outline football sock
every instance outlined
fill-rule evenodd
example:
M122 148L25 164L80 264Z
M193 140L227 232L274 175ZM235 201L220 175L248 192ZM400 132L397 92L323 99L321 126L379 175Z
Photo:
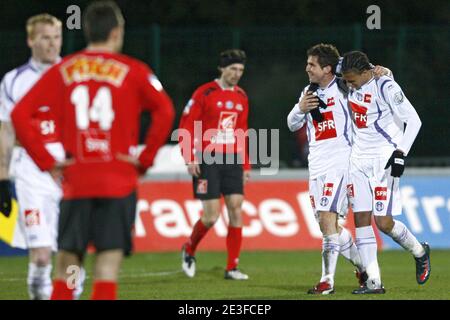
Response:
M368 275L368 278L375 281L381 285L380 272L377 259L377 244L375 235L372 226L367 226L365 227L356 228L356 244L364 267Z
M228 254L227 261L227 266L226 270L228 271L236 268L239 262L239 258L242 240L242 227L235 227L229 226L226 241L227 250Z
M73 289L70 289L67 285L66 281L65 280L56 279L53 283L53 291L51 296L51 300L73 300Z
M405 249L413 254L417 258L421 257L426 253L422 246L412 233L408 229L403 223L397 220L394 220L394 226L391 231L388 235L392 237L392 239Z
M52 265L40 266L34 263L29 263L28 270L27 284L28 286L28 292L31 300L46 300L50 299L52 292L52 282L51 277Z
M194 257L197 246L199 243L207 233L209 229L205 226L201 220L200 218L194 226L193 230L189 239L186 245L186 252L190 255Z
M322 277L320 281L327 281L332 287L334 284L334 278L336 267L337 262L340 250L339 237L338 233L326 236L323 236L322 247Z
M352 237L351 233L345 228L341 226L342 229L339 235L340 253L346 259L352 263L357 268L359 272L363 272L364 268L362 263L358 249L355 244Z
M116 300L117 298L117 283L114 281L106 281L98 280L94 282L93 290L91 298L91 300Z

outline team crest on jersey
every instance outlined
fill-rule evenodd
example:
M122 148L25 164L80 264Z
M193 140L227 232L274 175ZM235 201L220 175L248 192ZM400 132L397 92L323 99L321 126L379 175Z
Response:
M357 127L360 128L367 128L367 108L359 105L350 101L350 105L352 110L353 118Z
M197 183L197 188L196 193L199 194L206 194L208 191L208 180L204 179L199 179Z
M404 100L404 96L402 92L401 91L394 94L394 103L398 105L402 103Z
M30 227L38 225L40 225L40 213L38 209L28 209L24 211L25 217L25 223L26 227Z
M375 187L375 191L374 189L375 195L375 200L387 200L387 187Z
M223 106L223 102L222 101L218 101L216 105L218 108L222 108Z
M310 200L312 208L315 209L316 208L315 203L314 197L311 195L310 196Z
M320 201L320 205L323 207L327 206L327 205L329 202L328 198L326 197L322 197Z
M236 127L237 117L237 113L233 112L225 112L225 111L220 113L219 124L219 128L217 129L224 130L229 129L233 129Z
M236 106L236 110L241 111L243 111L243 107L242 104L237 104Z
M234 105L235 104L231 101L226 101L225 105L226 109L230 110L233 109Z
M323 192L323 196L332 196L333 192L333 185L335 184L331 183L327 183L324 185Z
M361 93L357 92L356 93L356 99L359 101L363 101L363 95Z
M375 206L377 211L379 212L383 210L384 209L384 205L381 201L377 201Z

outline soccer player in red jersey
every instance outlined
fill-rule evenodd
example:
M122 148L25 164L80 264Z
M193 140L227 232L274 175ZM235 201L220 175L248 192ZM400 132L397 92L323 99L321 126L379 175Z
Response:
M70 282L73 269L68 267L81 265L89 242L96 248L96 258L92 299L116 299L118 274L123 257L130 254L132 247L131 230L135 216L137 178L152 164L158 148L167 140L173 122L174 110L172 102L159 81L148 66L133 58L120 54L124 35L124 19L118 6L112 1L93 2L86 8L83 17L83 28L88 44L86 49L64 58L61 62L49 69L29 92L16 106L11 115L18 139L42 171L49 171L55 179L62 175L63 197L61 204L56 271L52 299L72 299L72 286ZM66 152L66 160L58 163L45 148L37 131L30 125L33 116L41 106L48 106L55 115L60 137ZM151 112L152 124L146 138L146 146L138 156L137 151L140 112L144 109Z
M250 164L247 149L246 139L248 126L248 99L244 90L237 85L243 74L246 60L245 51L233 49L221 52L219 64L220 78L199 86L187 104L180 121L179 140L182 152L188 167L189 174L193 176L193 185L195 198L202 200L203 214L194 226L193 231L189 239L184 245L182 251L182 269L188 277L193 277L195 273L195 254L198 244L217 220L220 214L220 196L224 196L229 218L228 234L226 240L228 255L225 273L225 279L239 280L247 280L248 276L237 269L242 240L242 219L241 208L244 197L243 187L249 176Z

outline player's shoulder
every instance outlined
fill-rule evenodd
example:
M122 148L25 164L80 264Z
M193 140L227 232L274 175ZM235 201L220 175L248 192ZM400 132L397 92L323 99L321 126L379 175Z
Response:
M208 96L213 92L219 89L219 88L216 82L215 81L211 81L201 85L195 90L193 95L196 96Z
M28 71L34 72L33 67L29 61L28 62L9 71L4 75L3 80L6 83L10 83L16 79L20 76L25 74Z
M238 86L236 86L236 92L241 95L246 99L248 99L248 97L244 89Z
M388 88L388 87L392 88L394 86L399 85L393 79L387 76L382 76L380 77L375 79L374 83L377 87L379 91L382 91Z

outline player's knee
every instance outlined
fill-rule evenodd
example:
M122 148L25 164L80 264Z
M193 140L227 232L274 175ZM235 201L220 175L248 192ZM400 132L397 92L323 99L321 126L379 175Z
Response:
M216 222L218 219L219 215L214 215L208 216L204 215L201 219L203 224L208 228L212 227Z
M383 233L388 234L392 231L393 225L392 221L384 219L383 220L379 219L375 219L376 224L378 229L383 232Z

